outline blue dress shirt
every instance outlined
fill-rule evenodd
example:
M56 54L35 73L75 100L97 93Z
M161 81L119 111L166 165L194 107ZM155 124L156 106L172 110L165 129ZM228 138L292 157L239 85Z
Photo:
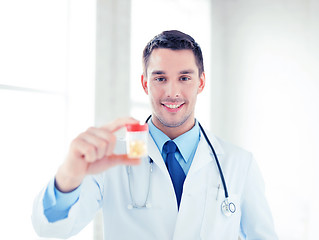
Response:
M70 209L77 201L79 197L80 193L81 186L71 192L67 193L60 192L55 186L55 181L53 178L49 183L45 192L43 199L43 203L44 213L47 218L49 222L54 222L63 219L67 218ZM200 138L200 131L199 126L197 120L195 120L195 124L193 128L187 132L176 138L172 139L180 150L175 153L176 160L177 159L186 175L187 175L194 157ZM172 140L160 130L149 120L149 131L158 148L162 155L163 159L166 159L166 155L163 151L163 147L166 141Z
M151 135L159 150L165 162L166 157L166 153L163 151L163 147L166 142L170 140L173 140L177 146L179 150L175 153L175 157L178 161L186 175L187 175L194 157L200 138L200 131L197 119L193 128L187 132L174 139L171 139L155 126L152 121L148 121L150 135Z
M44 213L47 218L49 222L54 222L62 219L67 218L70 209L77 201L79 197L80 193L81 185L77 188L71 192L67 193L60 192L55 186L55 179L52 179L49 183L45 192L43 199L43 205Z

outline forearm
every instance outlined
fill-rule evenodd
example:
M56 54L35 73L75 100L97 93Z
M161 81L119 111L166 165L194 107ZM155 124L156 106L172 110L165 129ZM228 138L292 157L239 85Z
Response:
M77 203L79 194L75 192L68 194L64 194L65 196L60 195L64 193L59 193L54 187L54 178L49 183L46 188L41 191L34 201L32 215L32 222L35 230L39 236L44 237L63 237L63 238L71 236L70 234L72 227L73 229L75 219L72 213L73 217L70 217L69 212L72 207ZM79 193L80 189L80 188L76 189Z
M72 171L69 171L65 163L62 165L61 165L57 172L55 176L55 186L60 192L67 193L72 191L79 187L81 183L83 180L84 176L76 176L69 173Z
M67 238L76 234L88 224L94 217L96 213L101 206L102 202L102 195L100 187L101 179L99 176L98 178L89 176L83 180L79 188L70 193L54 192L54 188L49 191L47 187L35 198L32 215L32 221L34 228L38 235L42 237ZM59 197L71 196L69 195L78 192L78 199L74 196L73 201L71 197L66 199ZM46 193L58 198L59 199L53 198L45 201ZM52 179L50 183L54 187L54 180ZM49 218L46 215L51 214ZM62 218L58 220L57 218Z

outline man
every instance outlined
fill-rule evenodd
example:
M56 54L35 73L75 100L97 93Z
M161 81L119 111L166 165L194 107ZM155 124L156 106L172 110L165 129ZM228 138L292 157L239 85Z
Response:
M211 135L207 139L194 115L197 96L205 88L205 76L201 49L191 36L178 31L165 31L157 36L148 43L143 52L144 70L141 80L143 89L149 97L152 108L152 118L148 121L149 127L148 151L149 159L129 159L126 154L115 154L117 148L123 153L114 133L126 124L137 123L135 119L127 118L119 119L100 128L92 127L77 137L71 144L68 156L44 191L36 198L33 211L33 225L39 235L49 237L69 237L80 231L94 216L98 209L103 208L104 230L104 239L111 239L231 239L235 240L240 236L244 239L277 239L272 222L271 215L264 194L263 183L255 161L250 154ZM227 194L220 172L217 166L219 160L229 195L228 211L221 207ZM213 144L211 149L208 142Z

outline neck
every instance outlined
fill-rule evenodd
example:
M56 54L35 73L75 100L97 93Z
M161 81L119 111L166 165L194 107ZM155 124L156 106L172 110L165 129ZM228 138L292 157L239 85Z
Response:
M153 124L165 134L172 140L178 137L186 132L190 130L194 127L195 123L195 119L194 117L190 117L189 119L179 126L175 127L170 127L165 125L160 122L158 118L153 115L152 120Z

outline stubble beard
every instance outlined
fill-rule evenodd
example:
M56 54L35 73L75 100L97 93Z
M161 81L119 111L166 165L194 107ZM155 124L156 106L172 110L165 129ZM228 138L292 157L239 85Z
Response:
M173 128L179 127L185 123L189 118L191 115L191 113L186 116L180 121L176 122L170 122L166 121L162 118L159 116L155 114L154 115L164 127Z

